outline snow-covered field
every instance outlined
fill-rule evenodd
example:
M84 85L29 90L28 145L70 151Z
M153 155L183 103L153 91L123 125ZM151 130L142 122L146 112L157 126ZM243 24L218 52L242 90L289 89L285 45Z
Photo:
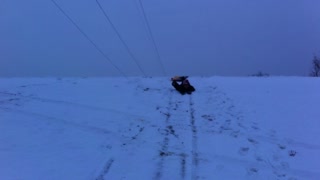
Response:
M48 180L157 179L171 180L184 179L207 179L240 180L255 179L320 180L320 79L303 77L270 77L266 78L246 77L241 78L229 77L190 77L190 81L197 91L191 95L181 95L172 88L168 78L10 78L0 79L0 180Z

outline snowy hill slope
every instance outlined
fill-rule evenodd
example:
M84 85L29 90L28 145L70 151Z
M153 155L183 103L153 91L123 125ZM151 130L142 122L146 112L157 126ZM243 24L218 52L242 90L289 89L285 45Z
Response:
M195 86L196 92L191 95L181 95L174 90L167 78L76 78L56 79L52 78L0 79L0 179L10 180L17 179L29 180L40 179L52 180L57 179L76 180L105 179L291 179L320 179L320 142L319 99L320 79L291 77L249 78L234 78L213 77L209 78L190 78L190 82Z

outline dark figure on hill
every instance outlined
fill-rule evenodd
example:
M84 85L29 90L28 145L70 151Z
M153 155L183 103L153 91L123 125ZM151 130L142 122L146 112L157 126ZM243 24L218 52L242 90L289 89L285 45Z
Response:
M189 82L187 78L188 77L183 76L181 77L176 77L172 78L172 86L183 95L186 94L184 93L190 94L195 91L195 89ZM179 84L178 82L180 81L181 83Z

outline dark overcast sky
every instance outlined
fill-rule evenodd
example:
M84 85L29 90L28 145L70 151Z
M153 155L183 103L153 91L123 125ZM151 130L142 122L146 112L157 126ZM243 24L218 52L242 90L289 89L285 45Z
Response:
M126 43L136 60L134 61L107 21L95 0L55 0L88 36L110 59L117 67L128 76L143 75L137 65L138 63L146 75L151 76L163 75L162 66L168 76L181 74L200 75L245 76L261 71L273 75L281 75L304 76L309 74L313 55L320 55L320 0L314 0L210 0L141 0L149 22L160 55L158 59L145 23L139 0L99 0L104 9ZM0 0L0 76L98 76L121 75L117 69L93 46L50 0Z

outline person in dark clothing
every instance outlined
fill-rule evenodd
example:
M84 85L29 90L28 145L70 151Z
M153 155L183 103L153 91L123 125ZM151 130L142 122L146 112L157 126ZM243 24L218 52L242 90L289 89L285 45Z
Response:
M183 95L186 94L184 93L190 94L195 91L195 89L189 82L186 78L184 78L181 83L182 84L178 84L177 80L172 80L172 86Z

